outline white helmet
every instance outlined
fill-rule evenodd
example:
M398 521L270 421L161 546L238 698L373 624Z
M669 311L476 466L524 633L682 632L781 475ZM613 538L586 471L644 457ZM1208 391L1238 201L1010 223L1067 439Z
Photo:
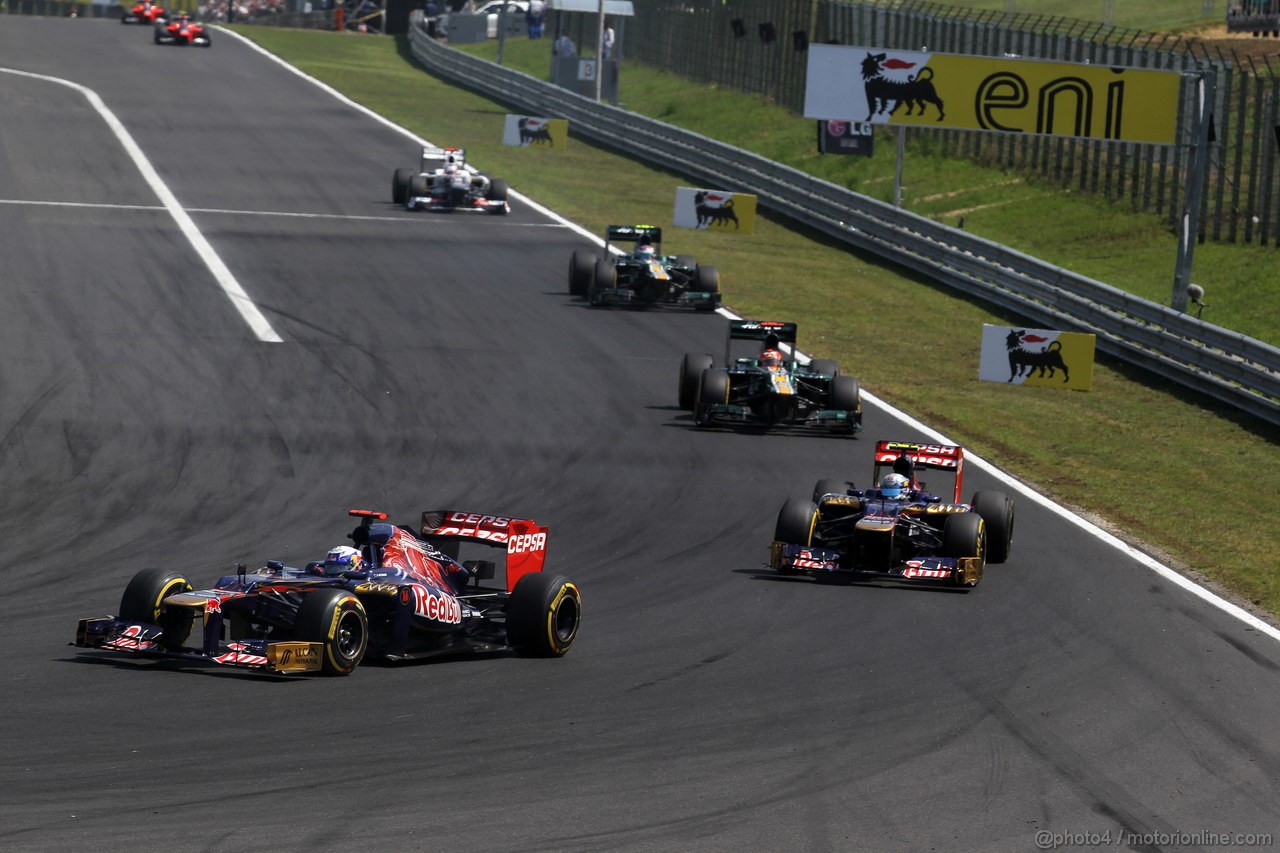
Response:
M906 477L897 473L889 473L884 476L880 483L880 491L883 497L888 498L901 498L906 496L905 493L910 487L910 483Z
M452 176L457 173L458 169L457 165L451 162L444 166L444 174Z
M339 576L346 572L360 571L363 566L363 557L358 549L348 546L336 546L327 553L324 563L324 575L329 576Z

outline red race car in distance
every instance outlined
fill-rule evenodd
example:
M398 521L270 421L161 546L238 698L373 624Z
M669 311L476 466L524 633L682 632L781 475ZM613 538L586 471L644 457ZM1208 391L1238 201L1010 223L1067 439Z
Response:
M210 35L200 23L192 20L185 12L167 23L156 23L154 35L155 44L194 45L205 47L211 47Z
M131 7L122 7L122 24L159 24L167 22L167 14L164 8L147 0L135 4Z

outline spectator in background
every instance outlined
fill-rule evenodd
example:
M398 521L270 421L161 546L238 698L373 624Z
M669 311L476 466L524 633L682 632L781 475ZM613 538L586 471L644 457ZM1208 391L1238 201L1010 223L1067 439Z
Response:
M544 0L530 0L526 13L526 19L528 30L528 35L530 39L541 39L543 32L545 9L545 4Z
M615 39L615 34L611 25L606 21L602 36L602 47L601 56L604 61L608 61L612 59L614 51Z
M558 35L553 44L553 52L555 56L562 57L573 57L576 53L576 49L572 40L567 33L562 32Z

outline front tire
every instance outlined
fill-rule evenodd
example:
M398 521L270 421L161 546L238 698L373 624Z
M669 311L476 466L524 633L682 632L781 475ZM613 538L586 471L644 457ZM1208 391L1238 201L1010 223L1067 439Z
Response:
M812 359L809 364L808 368L811 372L828 375L834 377L839 374L839 369L838 362L833 359Z
M590 283L595 272L595 268L598 258L594 253L578 251L573 251L569 268L569 291L572 296L580 298L586 298L588 294Z
M581 612L581 595L576 586L564 577L547 575L541 572L532 572L521 577L512 592L507 609L507 632L509 645L523 653L541 657L558 657L566 654L575 640L580 626Z
M682 359L679 383L678 398L680 408L687 411L693 411L695 407L700 383L703 372L713 367L713 357L707 354L686 353Z
M1003 492L976 492L972 504L974 510L986 523L988 542L987 561L997 565L1006 562L1010 553L1014 527L1014 501Z
M600 304L601 295L603 291L612 290L616 285L617 278L615 266L606 259L601 259L596 263L588 290L588 298L592 305Z
M344 676L350 674L361 661L367 649L368 637L368 621L364 607L356 596L343 589L321 588L306 594L295 618L293 634L295 640L323 643L322 673L331 676Z
M825 478L817 481L813 494L813 503L820 504L823 497L828 494L847 495L849 490L852 486L851 482L830 478Z
M711 407L718 404L727 404L729 400L730 388L730 380L727 370L718 370L713 368L704 370L701 375L695 400L695 422L700 426L711 425Z
M393 204L404 205L409 195L410 184L412 179L415 175L415 170L408 168L396 169L393 175L392 190L392 200Z
M786 501L780 510L776 521L774 539L780 542L808 547L812 545L819 514L818 508L814 501L792 498Z
M181 572L162 568L148 568L140 571L130 580L122 596L118 616L122 621L153 624L159 624L161 610L164 599L172 595L193 590L192 585Z

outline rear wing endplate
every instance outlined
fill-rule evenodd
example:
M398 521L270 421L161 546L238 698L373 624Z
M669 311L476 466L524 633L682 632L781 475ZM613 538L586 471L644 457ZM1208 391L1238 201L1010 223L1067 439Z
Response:
M447 510L423 511L420 535L429 542L447 540L465 541L505 549L507 555L506 566L506 579L508 590L513 590L518 579L528 573L542 571L545 562L548 528L532 520L493 515Z

